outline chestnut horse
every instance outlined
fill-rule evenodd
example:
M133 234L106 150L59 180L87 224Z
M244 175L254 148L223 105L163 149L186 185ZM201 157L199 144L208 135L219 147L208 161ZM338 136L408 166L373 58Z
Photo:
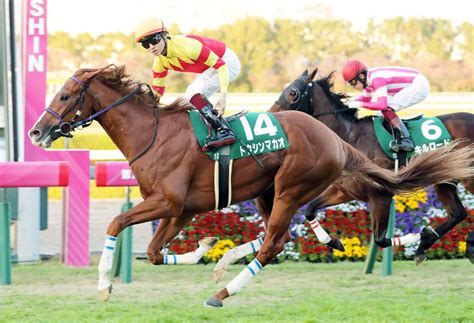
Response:
M169 264L179 256L162 255L161 249L177 235L184 226L196 214L214 209L214 162L207 157L196 140L188 113L190 107L178 101L166 106L156 104L149 89L131 80L125 72L125 68L112 65L99 69L80 69L66 81L29 133L32 143L40 147L48 148L54 140L61 136L71 136L71 131L97 120L131 164L131 168L138 182L144 201L114 218L108 227L105 246L100 260L98 289L105 300L109 298L112 288L110 277L116 237L125 227L144 222L161 219L147 251L150 260L154 265ZM325 125L306 114L295 111L274 113L285 132L290 146L286 149L261 155L262 168L251 158L242 158L235 161L232 176L232 203L251 199L262 195L269 187L273 187L272 207L263 244L255 259L224 288L205 302L206 306L222 306L225 298L240 291L258 271L282 251L285 243L290 238L288 228L293 215L298 208L312 200L327 189L329 185L341 176L350 176L359 184L396 193L411 191L436 182L472 175L474 171L464 162L466 151L453 151L450 147L421 156L397 174L377 166L351 146L343 141Z
M344 140L354 146L381 167L389 169L394 169L394 162L388 158L379 145L376 138L371 117L357 119L356 110L350 109L342 102L349 97L343 93L334 93L333 88L333 72L327 76L315 81L316 69L309 75L306 71L283 90L281 95L270 111L275 112L285 110L297 110L307 113L322 122L335 132ZM393 240L385 238L389 214L389 208L393 195L390 191L372 190L368 187L357 183L347 177L342 181L338 181L322 194L309 204L306 215L307 220L313 220L318 209L350 201L355 199L369 202L372 219L374 227L375 241L381 247L391 247ZM448 213L448 219L433 230L425 227L420 235L420 243L415 254L415 263L419 264L426 259L425 250L429 249L434 243L467 217L467 213L458 196L456 185L449 183L440 183L435 185L436 194ZM454 113L436 116L443 122L453 139L462 139L463 143L459 147L474 143L474 115L470 113ZM463 183L467 190L474 194L474 178L464 178ZM474 263L474 254L469 254L469 259ZM474 151L469 158L474 164Z

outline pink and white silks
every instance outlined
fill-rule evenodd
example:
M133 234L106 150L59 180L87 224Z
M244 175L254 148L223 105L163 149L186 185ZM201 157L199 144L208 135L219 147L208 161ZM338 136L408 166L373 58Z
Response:
M384 111L389 107L396 111L399 111L422 101L429 95L430 89L429 83L425 76L421 74L418 70L410 68L396 67L384 67L370 68L367 72L367 87L363 90L363 94L354 100L361 102L361 107L368 109Z

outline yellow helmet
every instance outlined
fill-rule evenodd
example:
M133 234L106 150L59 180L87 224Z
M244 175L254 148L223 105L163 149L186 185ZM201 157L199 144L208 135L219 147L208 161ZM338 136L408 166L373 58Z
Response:
M160 32L167 31L162 20L154 17L146 17L138 23L135 27L135 40L137 43L141 41L140 40L149 35Z

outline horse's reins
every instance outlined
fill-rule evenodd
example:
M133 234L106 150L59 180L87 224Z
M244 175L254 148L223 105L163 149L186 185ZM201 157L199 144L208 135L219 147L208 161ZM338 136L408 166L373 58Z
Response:
M331 112L327 112L315 114L313 116L316 118L321 116L337 114L349 112L351 112L351 110L349 109L341 109L339 110L335 110Z
M139 154L135 157L130 160L129 165L130 166L137 160L147 153L150 150L154 143L157 135L158 125L158 107L154 105L154 126L153 135L151 140L147 147ZM149 89L151 94L152 93L149 85L145 84Z
M141 86L146 85L152 94L149 84L140 84L131 92L104 108L84 119L78 120L82 114L81 110L83 107L84 97L89 87L89 83L85 82L74 76L70 78L82 86L79 96L74 103L74 105L61 116L53 110L47 107L45 111L49 112L60 121L60 124L55 132L56 134L52 139L56 139L62 136L70 138L74 136L71 134L76 128L81 129L87 127L100 116L112 109L119 106L141 91ZM129 165L130 166L138 159L147 153L154 143L157 135L158 123L158 110L157 106L154 106L154 130L151 142L148 145L144 150L135 157L130 160ZM73 111L77 104L81 104L73 118L69 121L64 121L64 119L69 113Z

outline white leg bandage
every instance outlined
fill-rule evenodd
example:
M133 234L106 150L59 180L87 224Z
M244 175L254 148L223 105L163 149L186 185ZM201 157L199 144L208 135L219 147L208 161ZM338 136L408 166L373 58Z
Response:
M325 244L329 243L331 240L330 236L327 233L322 227L316 218L315 220L309 221L309 222L316 236L319 241Z
M415 243L420 240L420 236L421 237L419 233L415 234L413 233L411 233L401 237L396 237L391 239L392 243L392 246L405 245L407 245Z
M193 264L197 264L198 262L206 252L210 250L212 247L208 245L201 245L203 246L199 246L199 248L192 252L189 252L185 254L181 255L164 255L164 264L167 265L188 264L188 265Z
M234 259L237 260L247 255L255 253L259 251L263 243L263 240L264 239L260 238L247 243L246 243L231 250L229 252L235 250L237 254L238 258Z
M106 236L104 248L100 260L98 267L99 274L98 289L100 291L108 288L111 284L110 275L112 268L116 242L117 238L112 236Z
M260 238L244 244L227 251L217 264L214 270L215 271L222 268L226 270L228 269L228 266L240 259L250 254L253 254L259 251L263 243L263 239Z
M251 263L244 268L226 287L227 291L228 291L229 295L233 295L240 291L250 280L254 276L263 268L259 261L255 258Z

